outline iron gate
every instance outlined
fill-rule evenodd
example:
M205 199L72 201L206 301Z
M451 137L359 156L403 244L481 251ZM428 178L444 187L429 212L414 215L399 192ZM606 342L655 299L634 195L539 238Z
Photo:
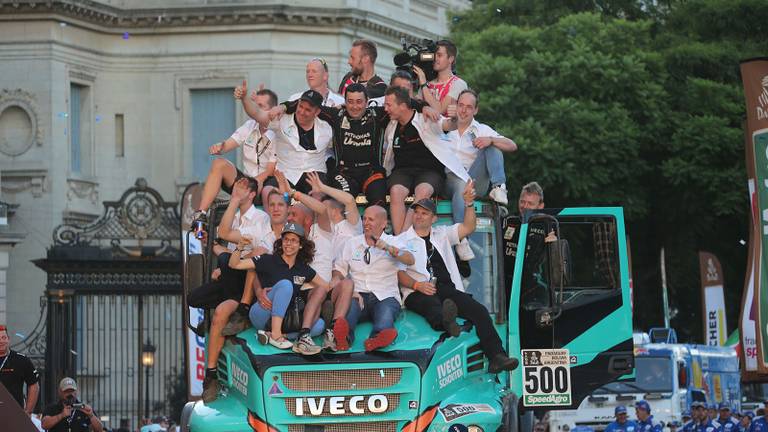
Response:
M186 392L179 244L179 217L176 203L165 203L157 191L148 187L142 178L116 202L104 202L105 214L87 226L60 225L54 232L54 243L45 258L34 262L48 273L47 291L46 345L43 400L47 403L57 400L57 386L60 379L69 375L77 380L81 399L92 405L107 427L118 428L121 419L129 419L131 428L137 428L142 417L173 414L185 402ZM148 342L155 347L152 367L142 366L142 349ZM144 408L148 401L149 413Z

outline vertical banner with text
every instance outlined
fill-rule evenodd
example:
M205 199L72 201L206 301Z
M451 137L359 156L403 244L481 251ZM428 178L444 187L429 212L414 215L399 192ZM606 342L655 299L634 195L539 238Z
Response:
M768 266L767 257L763 252L768 244L768 57L742 61L740 67L746 105L747 120L745 133L747 141L747 168L750 180L754 180L754 193L751 197L753 227L750 245L752 260L752 272L747 274L747 290L752 286L752 293L746 292L744 296L745 303L742 307L742 316L748 314L754 318L755 340L757 370L753 372L760 375L768 374L768 346L764 343L768 340L767 326L768 316L768 274L765 270ZM749 347L745 342L743 351L745 356L745 368L749 371ZM742 328L742 344L748 336L744 330L752 330ZM742 326L749 320L741 319ZM747 305L749 299L753 304Z
M185 367L187 374L188 392L187 396L189 400L198 399L202 393L202 383L205 371L205 338L198 336L192 329L197 327L204 317L204 310L187 306L187 294L195 286L189 286L193 278L189 277L193 272L189 267L193 265L188 260L193 255L198 255L202 253L202 243L190 233L193 215L198 206L202 193L202 185L194 184L187 187L182 196L181 205L181 224L180 228L182 242L183 302L185 309L183 327L185 332L184 336L186 351L186 361Z
M723 346L727 338L727 329L723 288L724 281L720 262L715 255L707 252L699 252L700 272L704 313L704 344L712 346Z

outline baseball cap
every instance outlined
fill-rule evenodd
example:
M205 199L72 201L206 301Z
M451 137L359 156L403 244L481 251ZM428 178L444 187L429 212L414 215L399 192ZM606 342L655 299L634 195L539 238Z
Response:
M726 402L722 402L718 405L718 409L721 410L726 410L730 411L731 409L731 408Z
M641 409L649 413L651 412L651 410L650 406L647 401L643 400L639 401L635 404L635 406L636 408Z
M78 390L76 381L73 379L69 377L65 377L60 381L59 386L59 390L62 391L69 390L73 390L77 391Z
M304 228L300 225L292 222L287 222L284 226L281 236L287 233L292 233L297 235L300 237L304 238L305 236L305 232Z
M681 417L685 418L686 417L690 418L691 416L691 412L688 410L686 410L682 412Z
M746 411L744 414L744 416L746 416L750 418L754 418L755 415L753 411Z
M321 107L324 99L322 95L316 91L312 90L307 90L301 95L300 100L306 101L310 103L316 107Z
M695 401L691 403L691 408L705 408L706 405L703 402L699 401Z
M434 214L435 212L436 214L436 207L434 201L428 198L424 198L420 200L415 202L411 205L412 209L416 207L421 207L429 211Z
M621 414L622 413L626 414L627 412L627 410L626 406L621 405L616 407L615 408L615 415Z

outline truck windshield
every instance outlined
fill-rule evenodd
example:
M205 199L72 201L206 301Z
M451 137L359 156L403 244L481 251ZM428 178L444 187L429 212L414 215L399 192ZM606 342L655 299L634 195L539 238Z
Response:
M632 382L616 382L610 383L598 389L595 393L670 393L673 391L672 368L672 363L669 357L661 357L639 356L635 358L636 381Z

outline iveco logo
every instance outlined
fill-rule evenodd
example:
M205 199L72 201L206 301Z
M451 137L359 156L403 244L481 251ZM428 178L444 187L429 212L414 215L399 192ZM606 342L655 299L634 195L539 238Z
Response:
M347 413L358 414L363 414L367 411L372 414L378 414L386 412L388 408L388 401L385 395L372 395L368 396L356 396L346 397L342 396L330 397L318 397L296 398L295 402L295 416L302 416L308 415L317 416L321 415L326 411L331 415L343 415Z

